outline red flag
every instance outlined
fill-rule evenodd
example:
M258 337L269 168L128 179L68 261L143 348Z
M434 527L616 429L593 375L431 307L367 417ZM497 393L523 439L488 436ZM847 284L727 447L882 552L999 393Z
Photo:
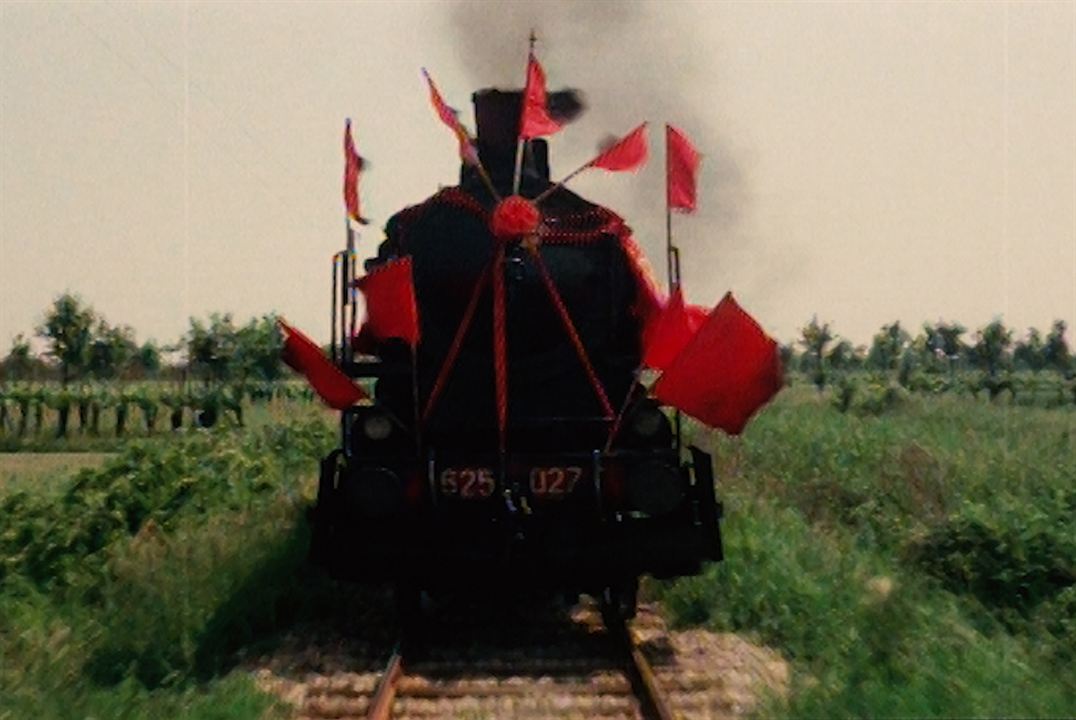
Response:
M598 157L591 161L590 166L613 172L624 171L634 171L646 162L648 156L647 123L644 122L630 133L603 151Z
M348 118L345 125L344 142L345 168L343 191L345 203L349 218L361 224L368 224L368 220L362 217L360 212L358 192L358 178L365 164L363 159L357 154L351 134L351 122Z
M782 372L777 345L736 302L729 292L711 313L692 340L674 360L655 385L654 394L661 402L676 407L707 425L720 428L731 434L740 434L751 416L774 396L782 385Z
M284 343L282 351L282 360L290 367L304 376L321 399L333 409L344 410L367 396L357 385L334 365L311 339L301 332L287 324L283 319L278 318L278 324L284 334Z
M405 340L414 348L419 342L419 321L412 274L412 260L410 255L387 262L357 280L356 285L364 294L366 302L366 318L364 329L377 339L399 338Z
M422 68L422 72L428 84L430 95L430 100L439 118L455 135L459 144L459 154L462 161L467 164L474 165L478 164L477 152L470 134L462 124L458 116L458 111L453 108L446 103L427 71Z
M700 157L698 153L686 136L678 129L670 125L666 125L667 194L667 205L669 209L693 212L696 208L696 183Z
M654 370L666 370L675 359L692 340L709 315L708 309L694 305L685 305L682 291L678 286L662 310L644 327L643 342L643 363Z
M527 76L521 113L519 137L527 140L537 137L550 135L561 129L561 125L551 118L548 113L546 85L544 72L532 52L528 58Z

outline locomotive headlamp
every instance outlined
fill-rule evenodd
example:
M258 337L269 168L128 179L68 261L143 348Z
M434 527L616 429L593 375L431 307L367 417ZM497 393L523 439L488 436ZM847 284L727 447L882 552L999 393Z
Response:
M366 438L373 441L379 441L387 439L393 433L393 424L391 419L387 415L380 413L372 413L365 416L362 420L362 431Z
M631 507L653 516L666 514L674 510L682 503L684 496L683 481L676 467L666 463L652 460L638 464L628 470L625 489L628 502Z
M667 447L671 444L673 436L672 425L658 403L654 399L644 398L634 404L626 417L625 430L622 436L622 442L625 446L644 447Z

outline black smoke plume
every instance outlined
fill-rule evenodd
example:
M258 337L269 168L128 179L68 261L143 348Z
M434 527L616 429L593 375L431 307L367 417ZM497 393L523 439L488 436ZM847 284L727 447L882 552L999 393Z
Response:
M713 39L702 31L714 24L703 4L546 0L539 2L461 2L450 7L459 57L475 87L521 88L524 80L528 37L533 28L537 37L536 54L544 67L550 87L579 86L587 93L587 110L576 122L550 138L550 160L554 179L594 157L594 146L610 135L618 138L642 121L651 121L651 162L640 175L613 177L600 173L583 174L571 187L608 206L628 218L661 276L664 263L664 122L670 122L686 131L704 156L699 192L701 208L693 219L676 222L676 240L685 254L685 284L702 303L719 296L728 287L714 273L736 251L738 219L746 202L741 169L729 148L729 139L719 121L723 79L715 70Z

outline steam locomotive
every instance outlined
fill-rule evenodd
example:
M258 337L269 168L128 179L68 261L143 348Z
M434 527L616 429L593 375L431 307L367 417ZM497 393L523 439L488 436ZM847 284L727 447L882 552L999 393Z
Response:
M606 618L633 616L640 575L664 577L698 573L702 563L723 558L711 457L697 447L684 447L678 416L649 397L640 382L642 325L656 301L656 288L622 218L550 181L548 147L541 139L526 143L519 168L519 195L537 203L543 229L539 237L500 237L491 224L500 197L512 196L522 93L485 89L474 94L478 152L485 174L464 162L458 183L391 217L377 255L365 264L368 274L400 258L410 257L420 333L418 344L364 336L357 326L352 289L357 273L351 252L338 253L333 271L333 359L350 378L374 378L374 399L341 412L341 445L322 461L317 503L312 512L312 559L340 578L394 582L406 599L419 590L480 585L555 587L599 597Z

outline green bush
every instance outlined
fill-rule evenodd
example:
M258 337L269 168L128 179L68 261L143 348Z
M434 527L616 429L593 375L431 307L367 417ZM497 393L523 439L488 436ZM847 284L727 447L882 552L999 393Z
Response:
M1059 522L1059 518L1070 514L1076 491L1069 490L1054 513L1038 508L1009 508L1005 514L997 514L997 509L982 505L970 505L911 544L910 552L914 560L954 591L973 595L986 606L1012 610L1026 616L1038 605L1076 584L1076 538L1068 521Z
M659 593L677 621L752 634L793 658L797 683L789 703L764 712L795 717L1005 715L1058 716L1076 705L1076 683L1066 669L1071 660L1076 612L1073 575L1076 541L1070 526L1076 503L1075 417L1066 410L1004 405L951 396L907 396L880 416L840 411L841 401L794 388L761 413L740 439L721 438L693 428L694 439L715 452L721 494L726 499L726 560L698 576L663 585Z
M763 714L793 717L845 717L1062 716L1071 709L1076 687L1017 639L999 630L986 635L976 629L958 600L886 562L885 558L844 535L817 531L795 511L763 500L733 508L725 524L726 562L709 567L703 575L660 585L656 592L677 625L704 624L715 629L744 633L781 650L795 665L793 694L786 704L775 701Z
M194 432L169 443L137 443L99 470L83 470L60 495L18 490L0 500L0 705L2 720L38 715L51 718L120 717L266 718L275 706L242 675L222 675L234 660L235 650L282 627L330 592L304 565L308 532L304 512L311 498L318 457L332 445L333 428L319 412L282 424L264 424L256 429Z

